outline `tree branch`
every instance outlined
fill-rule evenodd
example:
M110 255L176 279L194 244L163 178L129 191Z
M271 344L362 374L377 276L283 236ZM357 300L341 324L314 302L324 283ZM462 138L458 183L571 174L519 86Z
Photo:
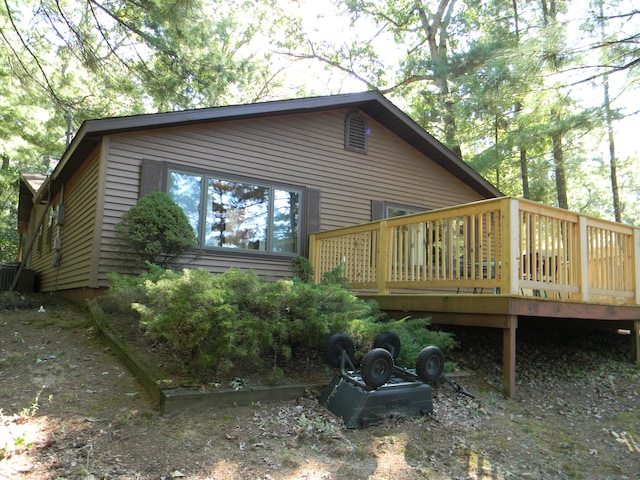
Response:
M117 52L115 47L111 43L97 17L93 2L89 1L88 4L93 18L100 34L112 55L117 59L119 63L125 67L131 74L137 78L141 78L140 77L139 73L132 68L130 66L125 60L121 58ZM141 58L136 48L132 49L140 59L145 70L148 72L150 71L147 66L145 61ZM125 29L125 35L127 35L126 31Z
M14 19L9 6L6 0L4 0L5 9L11 24L13 30L18 37L21 43L30 56L32 57L43 77L45 84L41 84L33 75L29 74L29 71L18 53L13 47L1 29L0 33L27 75L31 76L36 83L49 92L54 102L65 110L67 106L57 94L53 88L38 58L24 39L17 26Z

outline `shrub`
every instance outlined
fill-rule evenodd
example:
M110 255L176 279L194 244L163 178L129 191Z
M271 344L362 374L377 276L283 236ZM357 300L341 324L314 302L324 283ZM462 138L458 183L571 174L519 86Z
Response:
M314 270L312 265L310 261L306 258L301 256L294 257L291 262L291 269L296 278L300 280L305 283L312 283L314 276Z
M199 270L185 270L183 274L167 270L155 282L145 281L144 286L146 302L133 303L133 308L141 314L141 322L152 336L164 337L176 351L192 351L198 344L202 336L206 335L208 328L205 322L200 321L201 317L213 310L220 304L224 305L224 300L211 289L211 276L206 272Z
M414 368L417 356L424 347L434 345L445 351L455 344L452 333L430 330L430 320L426 318L416 318L406 317L399 320L390 320L382 322L368 322L354 321L349 324L348 332L357 344L369 349L378 335L386 331L395 332L399 337L401 346L399 355L395 362L400 366L407 368Z
M325 284L329 284L338 285L347 288L347 284L349 283L349 279L345 276L343 272L344 268L343 264L340 264L334 268L334 269L324 273L322 275L321 283Z
M196 238L193 230L183 210L166 194L159 192L151 192L140 199L137 204L122 216L121 220L116 226L116 232L124 248L129 250L140 260L141 264L150 263L165 267L173 265L177 257L189 248L196 245Z
M408 356L417 355L419 342L430 341L419 348L434 343L429 335L427 320L408 320L386 323L376 303L363 301L339 283L311 284L298 279L271 281L262 280L253 272L243 272L233 269L219 275L212 275L202 270L169 271L156 268L139 277L115 277L107 297L130 302L134 293L138 298L133 307L140 315L140 322L151 339L165 341L194 373L202 376L212 369L221 372L234 371L237 376L244 372L271 371L271 381L282 377L282 368L287 366L298 353L307 354L311 351L322 352L330 335L337 332L347 332L360 346L369 347L378 333L390 329L399 334L403 343L401 354L406 350ZM446 348L448 339L441 337L436 345Z
M106 312L126 313L131 311L131 304L138 302L144 302L146 298L145 293L145 283L148 281L152 283L158 281L160 277L164 274L164 269L158 266L151 264L147 264L147 271L138 276L125 275L114 272L108 275L110 287L105 294L100 299L100 305Z

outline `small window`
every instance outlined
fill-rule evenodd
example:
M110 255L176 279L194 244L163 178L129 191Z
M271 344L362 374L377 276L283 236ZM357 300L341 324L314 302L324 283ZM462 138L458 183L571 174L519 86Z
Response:
M345 118L345 149L363 153L367 153L367 138L370 132L368 128L365 120L361 114L357 112L352 112Z
M392 218L421 212L427 210L427 209L420 207L403 206L395 205L391 205L387 204L386 207L385 218Z
M402 204L378 200L372 200L371 205L371 220L376 221L389 218L393 218L399 216L412 214L430 210L429 208Z

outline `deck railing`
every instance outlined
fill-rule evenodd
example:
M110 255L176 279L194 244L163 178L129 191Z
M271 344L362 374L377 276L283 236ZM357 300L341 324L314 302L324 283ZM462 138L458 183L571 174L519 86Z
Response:
M640 229L590 217L516 198L498 198L313 234L310 239L310 258L318 282L324 273L342 265L342 270L353 288L378 292L475 293L535 296L569 300L637 304L640 297L638 282L640 278Z

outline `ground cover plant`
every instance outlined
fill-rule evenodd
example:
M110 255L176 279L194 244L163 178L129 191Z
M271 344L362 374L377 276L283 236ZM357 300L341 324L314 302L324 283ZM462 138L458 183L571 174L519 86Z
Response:
M403 346L398 362L412 366L420 349L427 345L435 345L445 350L454 345L451 334L430 330L428 319L423 318L388 321L375 303L361 300L345 286L339 269L326 276L320 284L313 284L298 277L272 281L260 278L252 271L244 272L233 269L218 275L213 275L203 270L186 269L177 271L150 266L149 271L137 277L112 275L109 293L100 301L105 309L127 312L138 321L150 342L163 342L182 361L190 373L203 380L213 372L241 376L245 373L263 372L270 382L280 381L286 368L310 357L320 364L324 362L321 354L330 335L339 332L348 333L361 348L355 360L372 345L374 338L384 330L393 330L401 339Z

